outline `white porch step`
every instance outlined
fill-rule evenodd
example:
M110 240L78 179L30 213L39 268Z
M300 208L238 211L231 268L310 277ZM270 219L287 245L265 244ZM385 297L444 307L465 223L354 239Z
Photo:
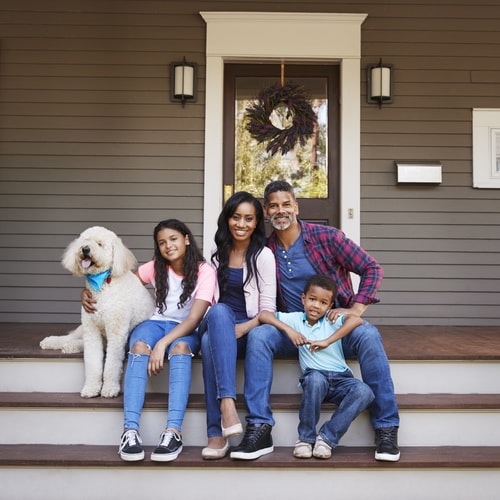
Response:
M472 393L495 394L500 392L500 362L492 360L457 361L439 360L391 360L391 371L396 393L400 394L419 393L450 393L463 394ZM82 357L68 356L57 358L40 358L34 359L24 358L0 359L0 392L20 392L24 391L45 392L80 392L84 381L84 369ZM297 360L276 360L274 366L273 393L290 394L301 393L298 385L299 369ZM191 393L196 394L204 394L201 361L195 358L193 365ZM168 390L168 365L161 374L150 379L147 392L164 392ZM243 393L243 360L238 362L237 379L237 391ZM348 362L356 377L360 378L359 363L352 361ZM36 374L32 378L28 373Z
M317 498L346 498L354 500L385 500L390 497L408 500L436 499L443 500L497 500L500 489L500 448L469 448L451 447L429 448L402 448L402 459L395 464L373 461L371 449L355 448L338 448L331 460L302 460L293 458L289 448L276 448L275 452L256 461L235 461L228 458L213 462L199 460L200 448L186 448L176 461L165 464L155 464L149 461L134 463L121 462L114 447L92 446L16 446L0 445L0 481L2 485L2 498L13 500L65 500L155 498L159 495L187 500L197 500L201 497L210 500L263 500Z
M40 351L37 342L46 335L57 333L55 328L38 325L0 325L0 429L0 498L11 500L41 499L62 500L156 497L160 491L184 499L266 499L339 498L379 500L388 498L458 500L497 499L500 488L500 385L500 328L428 327L389 327L382 332L395 384L401 418L399 437L401 460L396 463L374 461L373 432L366 412L355 421L330 460L301 460L293 458L292 449L296 436L300 390L297 386L298 364L296 360L275 361L272 402L276 424L272 432L276 452L251 462L226 459L213 462L202 461L199 453L207 440L200 359L194 362L192 391L183 433L185 448L177 460L168 464L154 464L148 458L142 463L124 463L118 457L117 446L122 424L122 398L85 400L79 397L84 375L82 357ZM141 429L148 453L156 443L166 417L165 396L168 386L167 371L150 381ZM238 391L242 393L242 362L238 364ZM324 405L323 418L329 417L334 406ZM240 396L238 402L241 419L246 412ZM359 377L359 366L354 362L351 366Z
M123 424L122 397L114 399L81 399L78 393L0 393L0 428L10 430L1 441L5 444L35 443L40 444L86 444L117 445ZM500 446L500 433L496 431L500 417L500 395L459 395L441 394L437 395L402 395L398 397L401 421L399 440L400 446ZM293 446L297 435L299 395L272 395L272 404L276 424L273 430L273 439L276 446ZM141 436L145 445L155 445L166 421L167 394L150 394L147 399L141 422ZM192 395L186 415L183 431L183 442L189 446L204 446L206 442L206 427L203 397ZM340 443L345 446L373 446L373 431L366 411L353 422ZM334 409L334 405L324 405L320 421L328 419ZM240 417L244 422L244 408L239 397Z

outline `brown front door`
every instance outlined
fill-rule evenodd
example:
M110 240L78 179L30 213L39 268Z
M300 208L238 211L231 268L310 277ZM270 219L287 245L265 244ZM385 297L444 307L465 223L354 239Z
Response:
M272 180L283 179L293 184L298 199L301 219L339 227L339 155L339 67L335 65L320 65L288 64L283 67L279 64L226 64L224 79L224 163L223 167L224 199L228 198L233 191L247 190L261 199L265 185ZM246 109L255 99L261 90L281 81L283 73L285 82L292 82L303 86L317 117L318 127L305 146L298 145L284 156L279 152L273 155L266 151L267 141L259 142L246 130L247 116Z

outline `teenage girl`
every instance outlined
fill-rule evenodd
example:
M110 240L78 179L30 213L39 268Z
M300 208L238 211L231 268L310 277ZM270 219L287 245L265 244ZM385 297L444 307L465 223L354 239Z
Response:
M124 379L124 428L119 449L120 457L126 461L138 461L144 459L144 451L139 431L139 425L149 376L158 374L163 368L166 355L169 362L168 414L165 428L160 437L159 443L151 456L152 461L165 462L175 460L182 451L181 431L191 383L191 364L193 355L200 351L200 337L197 328L213 299L216 277L213 267L206 262L189 228L180 220L171 219L160 222L154 229L154 258L137 269L136 274L144 285L151 284L155 287L156 309L152 317L137 326L131 333L127 366Z

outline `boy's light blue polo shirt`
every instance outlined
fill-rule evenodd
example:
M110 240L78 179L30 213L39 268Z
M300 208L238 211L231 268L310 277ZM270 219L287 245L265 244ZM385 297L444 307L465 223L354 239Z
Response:
M336 341L327 348L315 353L311 352L308 345L299 347L299 361L302 372L308 368L328 371L343 372L351 369L346 364L341 341ZM309 325L307 321L305 312L297 312L287 313L277 312L276 317L303 335L310 340L322 340L331 336L344 323L344 315L341 315L334 323L330 323L324 315L314 326Z

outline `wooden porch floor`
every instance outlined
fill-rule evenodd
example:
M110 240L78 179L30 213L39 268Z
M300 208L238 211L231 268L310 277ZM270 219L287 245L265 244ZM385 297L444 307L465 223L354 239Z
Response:
M500 360L500 327L440 326L380 326L380 330L388 358L394 360ZM63 335L77 326L73 324L0 323L0 358L49 358L72 357L76 356L63 354L58 351L42 350L39 346L39 342L47 335Z

